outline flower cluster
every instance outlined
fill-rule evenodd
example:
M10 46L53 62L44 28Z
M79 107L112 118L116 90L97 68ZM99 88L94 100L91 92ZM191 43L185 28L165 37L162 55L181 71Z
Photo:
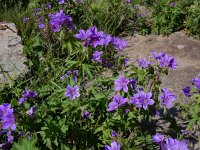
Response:
M161 134L157 134L152 136L153 141L159 144L161 148L161 150L188 150L188 148L187 141L185 140L179 141L176 139L170 138L170 137L168 138Z
M115 95L112 102L110 102L108 106L109 108L106 110L110 112L111 111L115 110L120 106L122 106L129 101L128 100L127 98L124 98L120 95Z
M171 69L175 69L176 67L176 63L174 59L174 57L170 56L169 56L166 54L161 52L159 53L154 52L156 51L152 51L152 56L158 63L160 67L161 68L166 67Z
M177 65L174 59L174 57L170 56L169 56L166 54L161 52L159 53L154 52L156 51L152 51L152 58L154 58L158 64L160 68L166 68L175 69ZM146 60L146 58L144 57L140 59L138 59L136 60L137 64L138 67L144 69L149 67L153 62Z
M147 109L148 105L153 105L155 103L153 99L151 99L152 95L152 93L151 92L145 93L144 91L138 90L137 90L138 92L131 97L129 102L130 104L134 104L137 108L141 108L141 107L145 110ZM137 80L134 78L130 79L130 80L125 78L123 75L120 75L119 78L114 81L115 87L115 91L119 91L123 89L123 90L126 94L128 91L128 86L129 84L132 89L136 89ZM109 103L108 107L108 111L112 111L117 109L120 106L124 105L128 100L127 98L123 98L121 95L117 95L116 97L115 95L113 101Z
M24 101L30 98L35 99L33 98L37 98L38 95L37 92L33 91L31 91L28 89L29 90L25 90L22 94L22 96L19 100L19 104L20 106L23 102L24 104Z
M80 32L74 36L78 39L79 39L83 41L83 45L86 46L91 46L95 48L100 45L102 46L106 46L110 43L114 45L113 46L117 49L121 51L127 46L126 40L125 39L115 38L117 37L112 37L108 34L106 34L102 31L98 31L98 29L94 26L95 27L91 27L87 30L86 31L82 29L78 31Z
M57 32L64 26L68 27L70 29L74 28L74 25L72 23L72 18L68 15L65 14L63 10L60 10L60 12L56 12L53 14L49 14L50 20L50 22L49 22L52 27L53 32Z

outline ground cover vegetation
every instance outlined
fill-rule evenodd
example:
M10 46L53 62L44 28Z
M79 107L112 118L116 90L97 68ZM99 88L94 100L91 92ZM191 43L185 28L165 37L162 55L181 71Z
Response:
M95 1L85 0L67 1L61 0L57 1L53 0L29 1L3 1L1 6L6 12L1 14L1 18L6 18L15 22L17 26L24 45L24 52L28 59L27 64L30 72L24 77L5 85L0 94L0 119L1 123L0 138L0 146L4 149L30 150L41 149L104 149L108 150L131 149L140 150L138 149L185 150L191 148L192 142L199 143L198 139L191 134L194 126L198 126L200 122L199 110L200 104L200 76L191 79L191 86L183 87L183 98L190 99L190 104L176 104L177 95L167 88L161 88L161 77L168 74L168 70L175 70L177 65L173 57L167 54L152 51L149 58L139 58L133 64L127 56L119 55L118 51L123 51L127 44L123 35L139 32L145 34L151 33L166 34L180 30L185 29L192 35L199 36L199 1L172 1L166 0L160 1L102 0ZM144 5L152 11L149 15L141 14L137 4ZM10 7L15 7L16 14L8 16ZM177 117L182 118L183 122L178 122Z

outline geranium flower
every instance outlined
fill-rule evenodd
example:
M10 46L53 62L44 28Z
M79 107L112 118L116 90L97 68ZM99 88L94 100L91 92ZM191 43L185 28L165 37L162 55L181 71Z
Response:
M75 87L71 87L69 84L66 88L67 90L65 94L64 93L65 96L71 98L69 99L74 100L75 98L80 96L79 89L80 88L76 85Z
M123 91L127 93L128 92L128 88L129 80L127 79L122 75L120 75L119 78L114 81L115 86L115 90L117 91L121 91L119 90L123 89Z

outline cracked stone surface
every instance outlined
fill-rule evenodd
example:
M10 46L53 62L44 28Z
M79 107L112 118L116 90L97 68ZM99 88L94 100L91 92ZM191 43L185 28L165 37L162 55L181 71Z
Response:
M14 80L21 76L25 75L25 72L26 74L28 70L24 62L26 62L26 58L23 54L23 45L21 44L21 40L20 36L17 35L17 31L16 27L14 23L1 23L0 21L0 84L8 83L12 80Z

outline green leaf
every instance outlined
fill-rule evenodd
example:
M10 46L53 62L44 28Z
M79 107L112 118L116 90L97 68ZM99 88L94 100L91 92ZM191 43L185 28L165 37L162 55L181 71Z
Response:
M38 148L34 145L36 145L37 139L31 138L31 140L27 140L26 138L21 138L23 139L19 139L18 143L14 143L12 147L12 150L38 150Z
M187 129L190 129L188 130L192 129L193 126L197 120L196 119L192 119L192 121L191 119L188 125Z

